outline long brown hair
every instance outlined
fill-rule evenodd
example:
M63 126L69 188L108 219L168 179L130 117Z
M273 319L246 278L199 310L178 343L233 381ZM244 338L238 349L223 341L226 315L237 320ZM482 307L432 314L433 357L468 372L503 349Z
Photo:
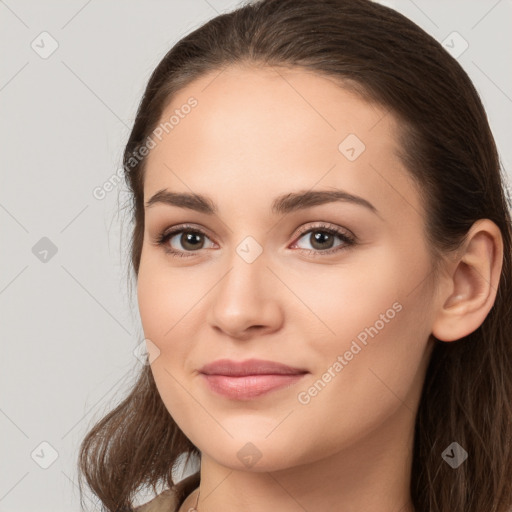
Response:
M363 99L378 103L400 121L401 158L417 184L427 212L425 220L429 245L438 257L459 247L472 224L483 217L492 220L501 230L504 247L502 272L494 305L480 327L465 338L448 344L437 340L430 361L416 419L411 488L412 503L417 512L508 512L512 504L512 287L510 198L505 195L505 176L482 102L469 77L456 60L433 38L400 13L369 0L265 0L245 4L231 12L219 15L180 40L163 58L150 77L122 158L131 197L131 212L134 223L130 244L131 268L137 278L143 241L144 223L143 189L145 160L139 153L160 121L163 111L176 93L206 73L239 63L302 68L338 80L341 85L359 93ZM132 510L132 500L140 486L174 485L172 470L176 468L179 456L200 456L199 451L180 430L160 399L150 368L146 364L125 400L91 429L81 444L79 461L80 491L82 475L108 511ZM469 453L467 461L454 470L441 458L442 451L455 441Z

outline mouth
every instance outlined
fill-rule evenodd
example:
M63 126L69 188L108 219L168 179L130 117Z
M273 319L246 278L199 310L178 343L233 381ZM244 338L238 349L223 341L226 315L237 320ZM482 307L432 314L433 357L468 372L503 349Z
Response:
M230 399L241 400L253 399L273 391L294 385L308 373L305 369L293 367L275 362L255 359L239 362L223 359L206 365L201 368L200 373L211 391L215 393Z
M201 374L211 390L218 394L231 399L245 400L255 398L276 390L286 387L290 387L304 377L305 373L300 374L266 374L237 376L213 375Z

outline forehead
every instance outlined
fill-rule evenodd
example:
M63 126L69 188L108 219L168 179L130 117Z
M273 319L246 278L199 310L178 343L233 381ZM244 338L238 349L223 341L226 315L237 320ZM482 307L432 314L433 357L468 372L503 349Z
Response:
M259 151L255 143L265 143L266 149L300 146L309 140L316 142L314 148L311 144L306 148L309 152L317 148L337 149L337 143L350 133L356 133L362 140L372 138L370 132L387 116L374 141L366 140L375 146L380 142L393 144L393 136L389 129L395 120L383 108L365 101L354 93L341 87L331 79L302 69L290 68L243 66L239 65L213 72L201 77L177 93L166 107L160 120L162 124L179 114L180 119L174 118L177 123L163 134L163 138L171 140L169 144L181 142L180 135L188 135L187 128L193 129L195 138L208 145L205 149L212 151L230 146L247 154ZM192 96L198 104L192 110L186 107ZM190 112L183 115L181 110Z
M310 189L316 186L342 188L356 194L366 196L373 204L387 202L420 208L413 183L397 156L398 123L386 109L367 102L330 79L302 69L263 67L232 66L223 70L217 70L201 77L177 93L165 109L160 121L160 137L153 137L156 144L148 155L144 188L145 200L162 188L222 196L222 191L233 201L238 194L242 206L247 193L253 195L255 190L260 190L269 203L273 196L297 189Z

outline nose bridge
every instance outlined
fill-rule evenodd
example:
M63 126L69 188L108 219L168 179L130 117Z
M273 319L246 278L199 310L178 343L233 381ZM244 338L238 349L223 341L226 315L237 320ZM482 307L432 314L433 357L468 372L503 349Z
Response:
M222 295L226 295L223 299L234 302L241 301L253 303L253 307L261 300L265 300L265 284L271 275L267 267L268 259L261 244L252 236L246 236L230 253L226 258L227 268L229 271L225 276L219 286L222 291Z
M241 334L252 326L274 328L280 323L281 313L275 292L275 288L271 282L275 278L268 268L268 260L262 246L251 236L247 236L240 242L226 258L226 271L217 286L213 297L209 315L210 323L233 335L237 333Z

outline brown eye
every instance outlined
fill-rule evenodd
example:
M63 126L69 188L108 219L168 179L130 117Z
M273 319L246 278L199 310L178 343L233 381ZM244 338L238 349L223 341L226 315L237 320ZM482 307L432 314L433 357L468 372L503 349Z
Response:
M185 230L180 230L169 233L166 237L170 244L175 240L176 240L174 244L178 246L177 251L185 250L186 251L196 251L203 248L204 240L209 238L205 234L199 231Z
M197 229L187 229L182 226L182 227L167 232L159 236L156 241L158 245L163 246L165 251L175 256L181 256L186 257L192 255L187 253L199 252L200 250L204 248L205 239L209 239L205 233Z
M198 232L191 232L183 231L181 235L173 237L172 238L178 237L178 241L185 250L194 250L201 249L204 242L204 235Z
M319 250L323 250L332 248L335 239L335 235L328 233L324 231L312 231L309 235L309 240L313 248Z
M315 227L303 232L298 240L304 238L311 248L305 247L300 247L297 242L293 245L305 250L310 254L318 255L325 254L330 254L346 248L354 244L356 239L332 227L321 227ZM336 244L336 238L342 241Z

